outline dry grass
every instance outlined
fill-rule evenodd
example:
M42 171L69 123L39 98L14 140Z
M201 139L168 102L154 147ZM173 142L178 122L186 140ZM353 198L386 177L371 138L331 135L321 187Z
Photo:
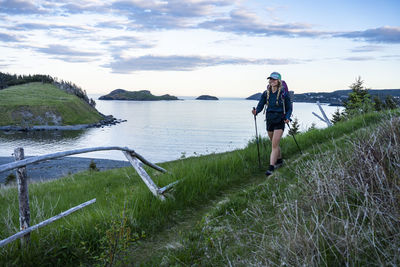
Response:
M327 147L319 147L319 152L298 159L289 172L279 172L271 179L251 189L244 191L222 204L204 218L196 230L183 235L182 240L183 248L166 250L162 259L163 266L186 263L208 266L387 266L400 266L400 118L393 118L388 121L360 131L351 136L335 141Z
M267 242L265 262L272 263L270 259L278 260L282 264L295 266L300 265L316 265L320 266L338 264L346 266L371 265L398 265L400 261L400 140L400 118L393 118L378 127L372 132L366 131L354 140L348 142L348 147L334 150L298 166L296 173L303 185L304 199L283 203L279 217L281 222L279 234L274 242Z

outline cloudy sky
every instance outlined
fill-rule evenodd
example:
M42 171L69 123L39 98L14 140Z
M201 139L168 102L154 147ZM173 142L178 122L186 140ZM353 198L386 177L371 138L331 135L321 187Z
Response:
M74 1L36 0L0 0L0 71L15 74L46 74L75 83L90 93L106 93L117 88L132 90L146 89L157 95L167 93L179 96L194 96L205 94L220 96L245 97L264 90L269 72L279 71L291 89L297 92L330 91L347 88L360 75L368 88L400 88L400 0L329 0L325 1L309 0L151 0L84 0Z

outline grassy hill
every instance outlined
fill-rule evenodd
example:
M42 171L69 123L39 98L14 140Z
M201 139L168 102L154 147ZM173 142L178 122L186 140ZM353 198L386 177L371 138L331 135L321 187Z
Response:
M89 105L84 101L76 96L65 92L59 89L54 85L47 83L34 82L21 85L12 86L0 91L0 126L13 125L26 127L36 125L66 125L87 124L96 123L102 119L102 115L94 108Z
M399 110L394 113L372 113L322 129L316 129L300 134L296 138L304 153L300 155L291 135L282 140L281 147L286 163L269 178L265 178L266 159L270 152L270 142L264 138L260 141L264 170L258 169L257 148L254 139L246 148L230 152L190 158L159 164L171 173L161 174L148 170L158 186L164 186L176 180L180 181L164 203L152 195L131 167L101 172L87 172L49 182L30 185L31 221L32 225L90 199L98 198L95 204L31 234L32 245L21 254L20 242L16 241L0 250L0 263L5 265L46 266L110 265L118 263L124 266L227 266L264 266L268 265L307 266L326 265L330 266L399 265L398 245L400 241L400 152L398 148L400 141ZM18 230L18 202L15 188L0 188L0 240L14 233Z

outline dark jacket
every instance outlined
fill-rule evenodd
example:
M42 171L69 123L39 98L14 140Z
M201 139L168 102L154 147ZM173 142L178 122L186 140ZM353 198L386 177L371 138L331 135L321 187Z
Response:
M284 99L286 114L284 115L284 119L286 119L290 120L291 115L293 109L289 94L285 95L286 96L282 99L281 93L279 97L278 104L277 106L276 104L277 92L273 93L272 94L272 90L270 93L268 106L266 112L266 113L271 112L281 113L284 114L284 110L283 99ZM263 109L266 103L267 93L267 91L268 90L264 91L260 99L256 109L257 114L260 113Z

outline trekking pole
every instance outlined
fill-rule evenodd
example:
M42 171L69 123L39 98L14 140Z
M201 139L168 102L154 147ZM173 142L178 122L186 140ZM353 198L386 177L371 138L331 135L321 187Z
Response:
M294 134L292 134L292 136L301 154L303 154L295 138ZM285 123L288 125L289 129L290 131L291 129L291 128L289 124L290 123Z
M257 128L256 115L254 115L255 126L256 136L257 149L258 153L258 158L259 168L261 169L260 151L259 148L258 133ZM255 110L255 107L253 107L253 110Z

